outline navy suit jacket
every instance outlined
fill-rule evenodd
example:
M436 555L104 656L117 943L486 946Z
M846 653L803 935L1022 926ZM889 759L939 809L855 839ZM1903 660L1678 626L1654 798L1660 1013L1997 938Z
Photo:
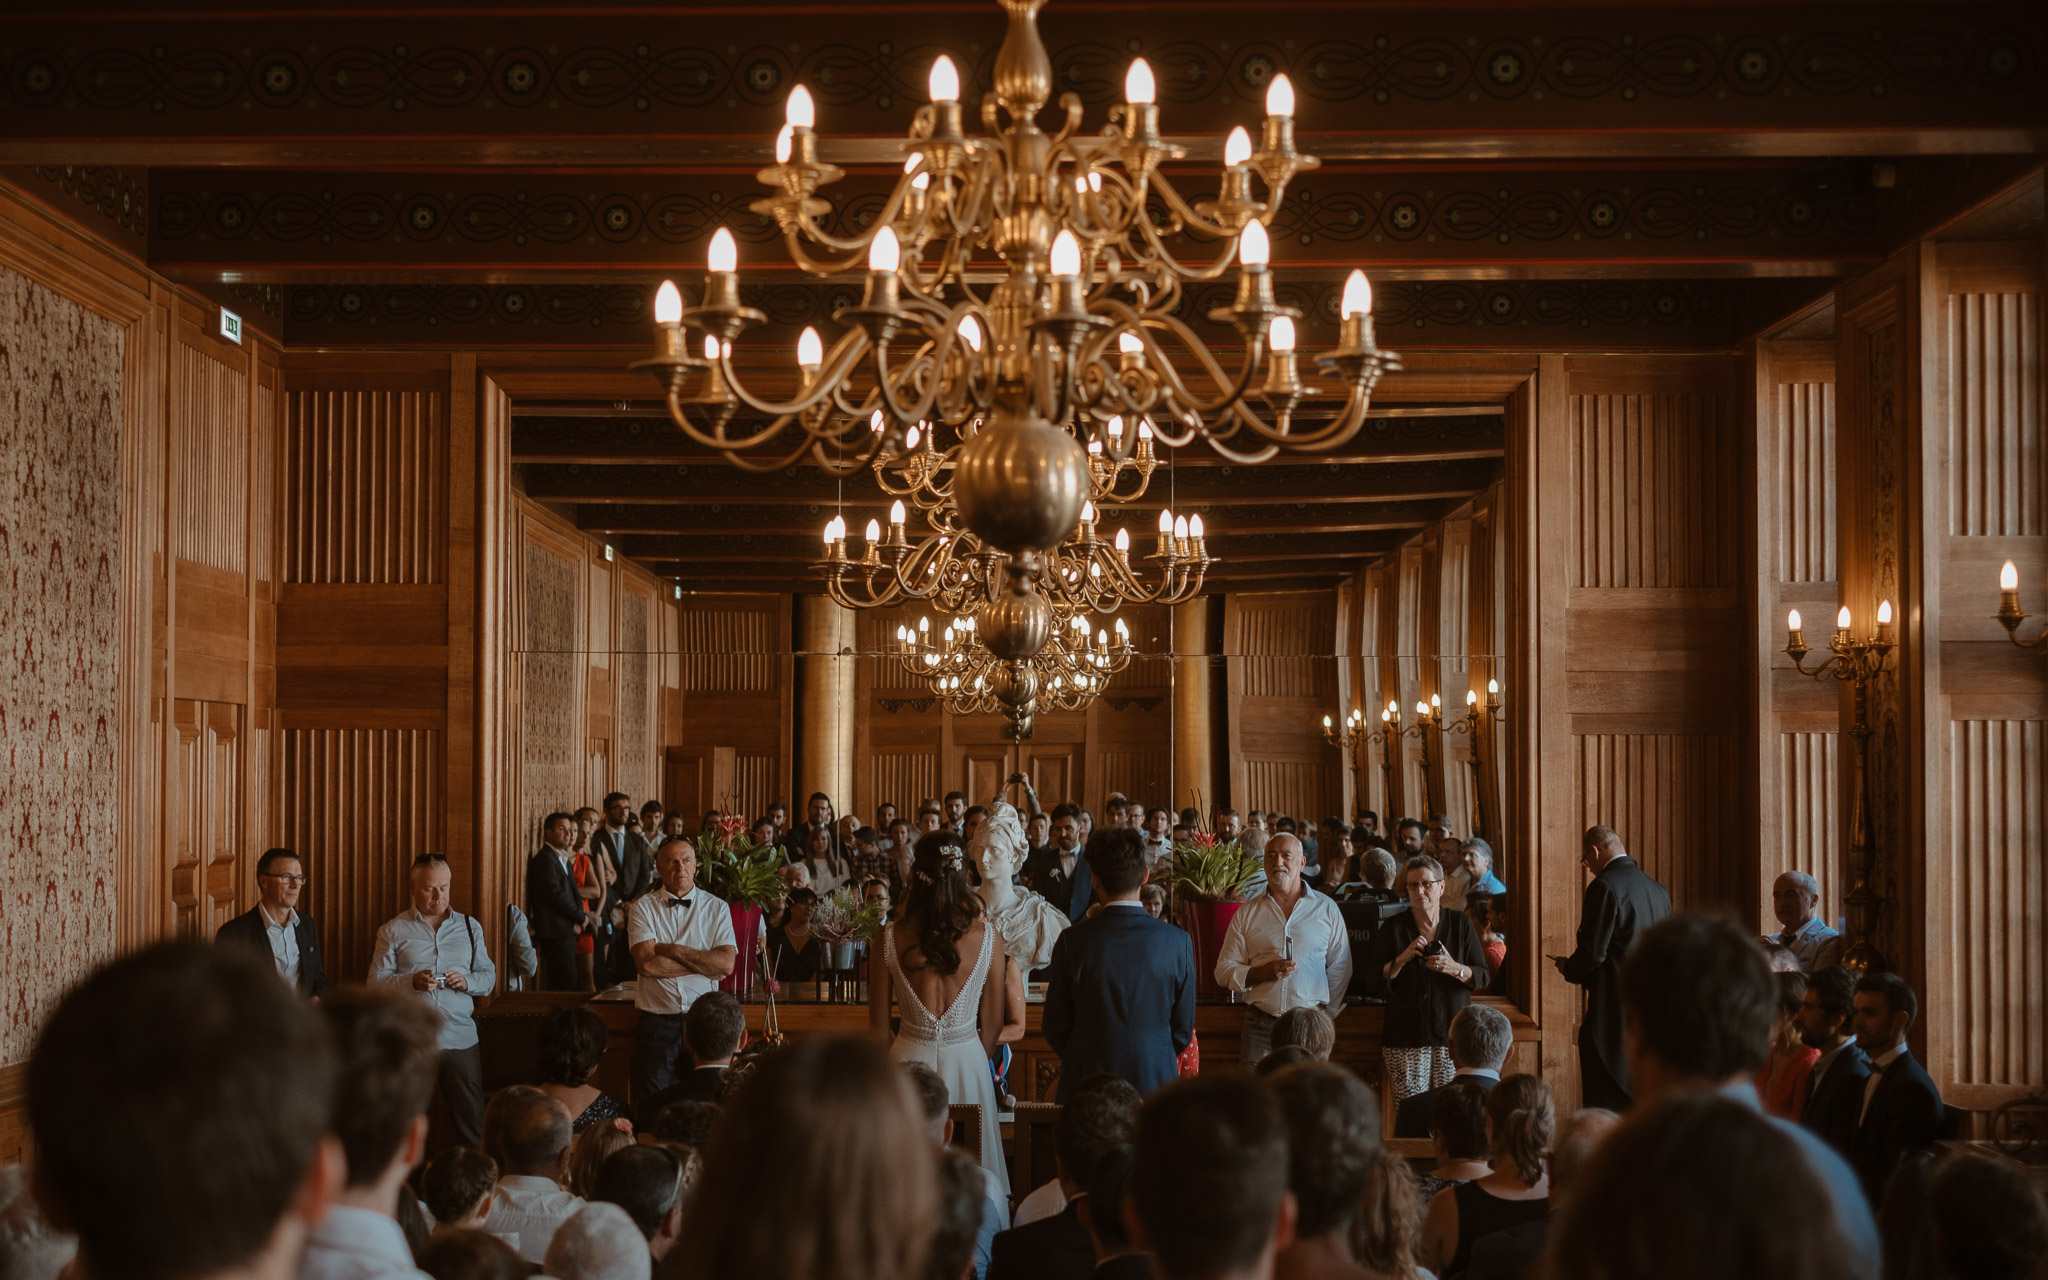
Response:
M303 998L318 998L328 993L319 946L317 926L306 914L298 913L295 933L299 954L298 994ZM230 919L217 930L216 940L238 944L256 951L267 961L273 961L267 929L260 907L252 907L249 911Z
M1880 1204L1884 1187L1901 1156L1909 1150L1930 1148L1939 1136L1944 1108L1936 1085L1910 1052L1899 1055L1885 1070L1856 1133L1851 1161L1872 1205Z
M1078 1201L1070 1201L1060 1214L995 1234L985 1280L1087 1280L1095 1268L1095 1252L1088 1231L1078 1221Z
M1196 978L1192 941L1186 932L1135 907L1113 905L1063 931L1053 949L1042 1020L1043 1035L1062 1059L1056 1100L1065 1102L1073 1085L1094 1072L1109 1071L1127 1080L1143 1095L1177 1078L1179 1054L1187 1048L1194 1033Z
M1852 1040L1834 1061L1804 1101L1800 1115L1800 1123L1825 1141L1847 1160L1853 1160L1862 1101L1870 1071L1869 1059Z
M559 856L550 848L544 847L529 858L526 870L525 884L531 935L535 940L556 941L574 938L585 914L584 901L578 896L571 872L562 866Z
M1093 896L1092 875L1084 850L1078 850L1074 870L1070 878L1061 868L1059 853L1048 846L1040 853L1028 857L1021 871L1022 878L1027 886L1067 913L1070 922L1079 922L1085 915Z

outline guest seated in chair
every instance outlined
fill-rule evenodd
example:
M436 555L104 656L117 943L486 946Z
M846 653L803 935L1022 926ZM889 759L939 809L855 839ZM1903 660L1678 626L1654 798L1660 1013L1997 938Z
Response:
M605 1052L609 1034L601 1018L587 1006L553 1008L543 1018L538 1032L539 1088L562 1103L573 1117L572 1131L579 1134L591 1126L629 1114L625 1103L589 1082Z

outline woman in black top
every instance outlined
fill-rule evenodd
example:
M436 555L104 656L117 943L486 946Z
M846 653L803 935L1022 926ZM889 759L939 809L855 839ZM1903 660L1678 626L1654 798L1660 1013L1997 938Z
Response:
M1436 1274L1451 1280L1463 1274L1471 1261L1474 1242L1488 1235L1545 1219L1550 1211L1546 1161L1555 1128L1554 1102L1547 1087L1534 1075L1518 1074L1507 1077L1485 1096L1486 1127L1492 1170L1484 1176L1439 1192L1430 1202L1424 1222L1421 1262Z
M1401 875L1411 911L1387 921L1379 932L1362 976L1387 1002L1382 1040L1383 1064L1395 1106L1405 1098L1448 1084L1455 1073L1448 1051L1448 1027L1455 1013L1470 1003L1471 993L1487 982L1486 960L1475 928L1463 913L1442 909L1444 871L1433 858L1410 857Z
M818 895L810 888L801 887L790 891L787 900L787 916L782 922L768 926L766 933L766 951L777 981L817 981L822 962L822 943L811 931L811 921Z

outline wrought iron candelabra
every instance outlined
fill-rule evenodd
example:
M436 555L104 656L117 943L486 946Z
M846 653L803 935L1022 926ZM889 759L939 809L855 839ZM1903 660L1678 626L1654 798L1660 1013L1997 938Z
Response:
M1803 662L1809 650L1804 640L1800 614L1796 609L1789 611L1787 653L1800 673L1816 680L1831 679L1847 682L1852 690L1853 718L1851 728L1853 767L1851 791L1850 854L1852 884L1845 897L1850 931L1842 962L1851 968L1872 971L1884 968L1883 958L1870 941L1880 900L1872 887L1873 854L1868 815L1869 684L1879 675L1894 644L1892 610L1889 600L1879 603L1875 634L1862 640L1851 636L1851 610L1845 605L1839 610L1836 630L1827 643L1832 655L1810 669Z

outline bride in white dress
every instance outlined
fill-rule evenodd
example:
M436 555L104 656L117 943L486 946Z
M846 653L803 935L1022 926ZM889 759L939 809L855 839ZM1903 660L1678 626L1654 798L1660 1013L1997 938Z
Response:
M910 881L899 921L882 927L883 964L873 969L870 986L870 1023L879 1036L889 1038L892 1004L900 1006L900 1026L889 1046L892 1060L920 1062L934 1069L947 1084L950 1103L980 1105L980 1157L989 1181L986 1194L997 1204L1008 1205L1010 1186L997 1114L999 1101L989 1063L1003 1025L1004 989L999 977L1004 949L1000 931L983 917L983 904L969 883L961 838L943 830L920 838L915 846Z

